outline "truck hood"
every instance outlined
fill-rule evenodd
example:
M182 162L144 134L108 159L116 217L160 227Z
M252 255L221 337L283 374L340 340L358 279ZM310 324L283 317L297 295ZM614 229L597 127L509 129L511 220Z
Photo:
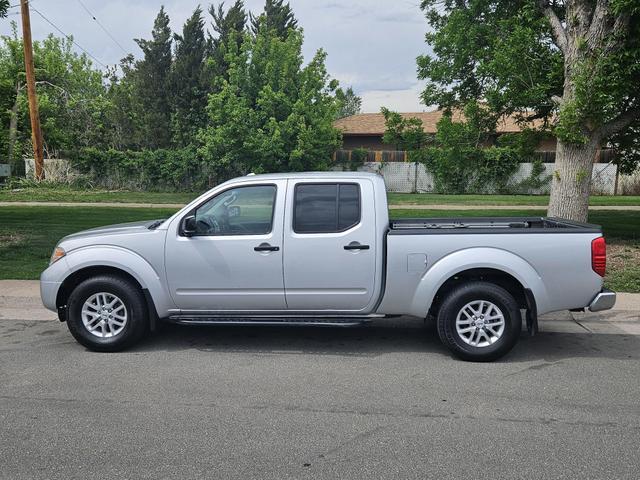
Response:
M157 220L144 220L146 221L131 222L106 226L94 228L79 232L67 236L62 240L80 240L84 238L97 237L95 236L117 235L141 233L145 233L149 231L149 226L159 221Z

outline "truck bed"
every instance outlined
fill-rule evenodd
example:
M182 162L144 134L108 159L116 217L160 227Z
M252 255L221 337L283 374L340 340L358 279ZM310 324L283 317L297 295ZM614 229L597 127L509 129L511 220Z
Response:
M526 233L601 233L601 227L597 225L582 223L551 217L457 217L453 218L411 218L390 220L390 235L399 235L469 233L507 233L511 234Z

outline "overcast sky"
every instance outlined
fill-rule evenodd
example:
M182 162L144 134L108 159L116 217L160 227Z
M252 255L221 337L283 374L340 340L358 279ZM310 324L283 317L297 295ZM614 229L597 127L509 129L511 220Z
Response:
M428 109L419 102L420 85L416 77L416 57L427 50L424 41L426 22L418 6L420 0L290 0L291 5L305 34L304 55L307 60L321 47L328 52L327 65L329 73L345 87L350 85L363 98L363 112L379 112L381 105L399 111L422 111ZM132 38L149 38L154 18L163 3L170 17L172 29L177 32L199 3L197 0L170 0L165 2L153 0L31 0L32 6L63 31L74 36L74 40L104 64L115 64L126 54L96 23L82 6L81 1L127 51L140 58L141 52ZM49 33L60 34L35 12L31 12L32 33L35 40L44 38ZM9 18L0 20L0 34L10 34L9 21L19 21L18 8L11 8ZM245 0L246 7L254 13L261 11L264 0ZM202 2L203 9L208 9L210 3ZM210 25L210 16L206 12L206 23ZM225 5L231 4L234 0L226 0Z

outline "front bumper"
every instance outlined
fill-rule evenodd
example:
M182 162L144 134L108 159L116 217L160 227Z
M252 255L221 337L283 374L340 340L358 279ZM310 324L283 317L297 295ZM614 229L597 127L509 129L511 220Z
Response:
M603 289L600 293L597 294L588 307L589 311L595 312L605 310L611 309L615 305L616 299L616 293L612 291L607 289Z
M40 277L40 292L43 305L48 309L55 312L57 311L57 304L56 306L57 295L63 280L70 274L65 257L61 259L51 265L43 271Z
M57 311L56 304L57 294L61 284L61 282L49 281L44 281L40 280L40 292L43 305L49 310Z

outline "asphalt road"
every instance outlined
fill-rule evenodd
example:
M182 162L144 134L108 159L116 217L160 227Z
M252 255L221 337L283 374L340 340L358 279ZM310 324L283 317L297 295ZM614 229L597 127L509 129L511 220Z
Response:
M352 329L294 328L211 328L167 326L131 351L115 354L92 353L75 343L64 325L54 320L26 320L6 305L0 304L0 477L4 479L71 478L262 478L273 479L296 478L434 478L636 479L640 477L640 323L637 311L578 318L553 317L542 323L544 332L533 338L524 336L514 351L502 361L490 364L466 363L453 359L421 322L407 319L378 321L371 326ZM25 299L22 313L36 305Z

